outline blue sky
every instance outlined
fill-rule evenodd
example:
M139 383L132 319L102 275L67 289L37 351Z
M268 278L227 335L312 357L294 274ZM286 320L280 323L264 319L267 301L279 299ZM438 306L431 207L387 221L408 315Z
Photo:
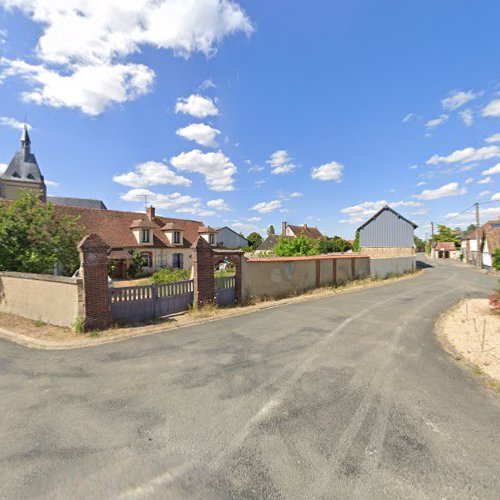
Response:
M8 162L18 146L19 124L27 114L32 130L33 148L46 179L52 180L48 194L100 198L113 209L142 210L144 193L162 215L202 220L213 226L229 225L246 234L286 220L290 223L316 225L328 234L352 238L355 228L386 202L420 225L419 235L429 232L429 222L465 225L472 221L472 211L456 216L479 200L485 220L499 216L500 142L500 39L498 32L500 5L496 0L477 2L453 0L411 2L362 0L293 2L288 1L170 0L125 2L121 0L0 0L0 165Z

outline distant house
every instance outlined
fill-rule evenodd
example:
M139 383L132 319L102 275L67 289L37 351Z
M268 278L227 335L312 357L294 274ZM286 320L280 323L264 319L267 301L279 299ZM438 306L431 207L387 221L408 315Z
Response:
M431 257L438 259L457 259L459 255L454 242L438 242L433 245L431 252Z
M361 226L356 230L359 234L359 241L361 252L373 258L408 257L415 255L414 236L414 231L418 226L388 206L384 206Z
M218 245L225 248L239 248L248 247L249 243L247 239L239 234L228 226L224 226L216 229L217 233Z
M255 253L269 252L274 250L274 249L279 242L279 236L274 234L271 234L266 237L255 251Z
M496 249L500 247L500 220L493 220L487 222L477 230L473 230L465 235L461 243L461 248L464 261L470 264L477 265L478 258L481 259L482 266L488 269L492 267L493 261L493 255ZM478 242L478 236L479 238L479 245Z
M324 237L317 227L311 227L306 224L301 226L293 225L289 225L286 221L282 221L282 229L281 236L285 236L296 237L303 235L309 238L314 239L323 239Z

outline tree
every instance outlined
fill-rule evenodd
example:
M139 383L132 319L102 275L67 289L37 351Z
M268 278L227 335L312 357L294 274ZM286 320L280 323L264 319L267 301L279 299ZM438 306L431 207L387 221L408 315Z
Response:
M0 204L0 271L10 271L43 274L52 274L57 264L61 267L64 274L71 275L80 266L77 245L83 235L77 224L79 217L57 216L54 205L42 203L37 195L26 192L10 203Z
M262 242L262 237L259 233L255 232L251 232L247 237L247 239L249 242L251 249L254 250L258 248Z
M468 233L475 230L478 227L474 224L470 224L465 231L465 233Z
M415 246L417 251L424 251L425 249L425 243L423 240L416 236L414 236L414 240Z
M354 243L352 249L355 252L359 252L360 250L360 240L359 231L356 231Z
M320 251L319 240L315 240L307 237L302 234L299 237L291 238L280 237L278 243L274 249L274 254L278 256L300 256L319 255Z
M493 255L493 263L492 263L495 270L500 271L500 248L496 248Z
M455 243L455 247L460 245L461 230L459 228L453 229L448 227L444 225L438 224L438 231L434 235L432 239L433 243L442 242L451 242Z
M129 252L132 257L132 260L127 270L128 274L131 278L135 278L137 276L142 272L143 268L146 264L146 258L137 250L130 250Z
M275 230L273 225L272 224L270 225L269 226L267 230L267 234L268 236L273 235L275 235Z
M343 253L347 251L352 249L352 245L346 240L338 236L334 236L333 238L328 238L323 240L319 240L319 248L321 254L325 254L339 252Z

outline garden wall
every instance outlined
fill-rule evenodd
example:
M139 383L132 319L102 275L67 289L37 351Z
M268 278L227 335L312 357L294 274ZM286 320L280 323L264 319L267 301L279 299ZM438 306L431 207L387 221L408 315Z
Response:
M374 259L370 259L370 274L375 277L383 279L391 275L399 275L414 271L416 268L416 257L394 257L396 258Z
M82 313L83 309L82 292L82 280L74 278L59 277L55 276L12 272L0 272L0 313L7 313L63 327L71 327Z

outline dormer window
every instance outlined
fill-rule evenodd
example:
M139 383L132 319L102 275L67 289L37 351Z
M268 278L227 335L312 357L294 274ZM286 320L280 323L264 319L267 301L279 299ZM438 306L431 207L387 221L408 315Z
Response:
M35 180L35 179L34 177L31 173L27 175L27 178L31 180Z
M173 236L173 243L176 244L180 244L180 231L174 231Z
M20 178L20 174L19 176L18 172L14 172L12 175L12 177L16 178Z
M141 243L149 243L150 241L150 230L148 229L142 229L141 232Z

